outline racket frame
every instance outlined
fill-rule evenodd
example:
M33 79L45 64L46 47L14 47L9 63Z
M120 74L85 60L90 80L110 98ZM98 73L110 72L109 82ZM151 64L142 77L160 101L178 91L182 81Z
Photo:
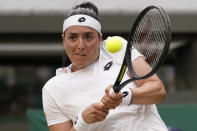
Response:
M114 84L113 88L114 92L118 92L125 86L129 83L136 80L149 78L151 76L156 73L156 72L160 67L161 65L164 61L166 55L168 51L171 39L171 25L170 20L168 16L164 10L163 8L155 6L149 6L143 10L138 16L135 21L135 22L132 28L131 29L127 42L127 45L124 57L123 63L120 70L119 74ZM138 25L138 24L141 20L146 14L149 10L154 9L152 8L156 8L162 15L162 18L165 24L166 31L165 33L167 37L166 38L168 39L166 39L164 47L163 52L158 63L157 64L153 69L153 70L144 76L140 77L135 74L132 64L131 57L131 53L130 49L132 48L133 36L136 29ZM127 67L130 74L131 72L132 78L125 81L121 83L121 82L126 70Z

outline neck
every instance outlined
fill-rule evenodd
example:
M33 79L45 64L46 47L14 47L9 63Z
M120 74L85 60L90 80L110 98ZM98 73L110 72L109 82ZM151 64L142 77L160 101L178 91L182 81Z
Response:
M86 67L76 65L72 63L70 68L72 73L73 72L74 72L82 69Z
M77 65L73 63L70 65L70 68L71 72L74 72L82 69L88 66L89 66L97 61L98 60L97 58L94 62L90 63L87 65L82 65L84 66Z

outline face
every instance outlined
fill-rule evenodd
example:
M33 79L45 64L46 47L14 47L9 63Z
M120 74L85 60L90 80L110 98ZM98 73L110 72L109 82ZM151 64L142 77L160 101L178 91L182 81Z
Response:
M72 62L73 66L72 67L72 71L76 71L85 67L86 67L94 62L98 59L99 54L99 50L102 39L102 35L99 36L97 31L94 29L90 27L84 26L72 26L67 29L62 37L63 37L63 41L64 47L67 53L67 54Z

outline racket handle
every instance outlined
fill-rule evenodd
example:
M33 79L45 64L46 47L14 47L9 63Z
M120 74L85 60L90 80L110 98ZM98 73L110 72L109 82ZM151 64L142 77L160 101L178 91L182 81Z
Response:
M119 90L119 86L115 85L113 87L113 91L112 89L113 93L117 93L121 90ZM111 90L110 89L110 91L111 91Z
M122 84L119 84L121 85L114 85L113 87L113 91L116 93L120 92L120 90L126 85Z

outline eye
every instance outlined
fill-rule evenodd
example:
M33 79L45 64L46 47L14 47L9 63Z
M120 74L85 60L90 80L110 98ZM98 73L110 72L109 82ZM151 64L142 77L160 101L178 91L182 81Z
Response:
M88 40L92 40L93 38L94 37L90 34L85 34L85 39Z
M69 40L74 41L78 38L77 37L76 35L69 35L68 38Z

